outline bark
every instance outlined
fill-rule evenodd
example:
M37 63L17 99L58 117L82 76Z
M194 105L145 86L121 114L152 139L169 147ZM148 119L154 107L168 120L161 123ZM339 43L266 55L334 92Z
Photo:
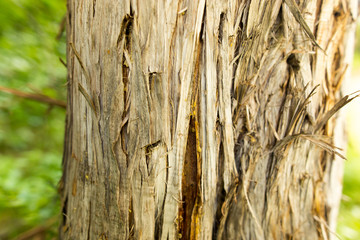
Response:
M117 0L95 1L68 0L67 29L68 103L62 180L60 184L63 217L60 230L61 239L327 239L333 237L340 198L343 159L335 146L344 146L343 121L335 113L353 98L342 94L341 85L348 72L352 54L357 0L321 0L175 1L123 1Z

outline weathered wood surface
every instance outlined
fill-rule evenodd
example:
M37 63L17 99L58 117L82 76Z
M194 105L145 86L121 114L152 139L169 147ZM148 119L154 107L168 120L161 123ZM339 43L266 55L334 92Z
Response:
M349 70L357 9L355 0L313 0L183 1L68 0L67 36L68 40L68 108L63 166L64 172L61 184L63 217L60 233L62 239L325 239L333 236L341 193L342 159L336 154L334 145L342 147L344 142L341 117L328 119L330 110L342 98L341 83Z

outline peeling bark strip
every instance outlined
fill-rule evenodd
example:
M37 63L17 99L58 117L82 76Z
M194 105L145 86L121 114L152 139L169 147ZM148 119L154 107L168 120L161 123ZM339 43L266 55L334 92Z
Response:
M218 1L214 0L184 1L96 0L90 1L68 0L67 28L68 104L62 180L59 186L62 193L62 221L60 231L61 239L329 239L334 231L341 193L342 155L336 148L344 145L342 118L334 113L357 96L343 96L340 86L350 69L357 9L355 0L274 0Z

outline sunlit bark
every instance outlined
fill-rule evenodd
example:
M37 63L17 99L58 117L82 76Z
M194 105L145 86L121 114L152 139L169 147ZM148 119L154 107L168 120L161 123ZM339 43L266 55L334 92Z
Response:
M342 97L341 84L349 69L352 54L357 0L315 0L179 1L68 0L67 36L68 40L68 92L67 119L62 179L61 184L63 218L60 233L61 239L320 239L330 238L335 227L340 198L343 160L335 147L344 146L342 117L328 118L351 99Z

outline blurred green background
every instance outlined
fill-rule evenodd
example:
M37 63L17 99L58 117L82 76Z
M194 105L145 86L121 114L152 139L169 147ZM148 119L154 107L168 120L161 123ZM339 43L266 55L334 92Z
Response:
M347 160L345 163L345 169L343 183L343 196L339 214L337 231L343 240L344 239L360 240L360 147L360 99L356 99L347 106L345 108L347 115L347 129L348 139ZM354 57L353 61L351 81L346 84L345 91L348 94L360 89L360 19L358 19Z
M0 91L0 239L11 239L30 229L41 231L37 226L46 225L46 239L56 238L57 225L56 221L60 211L60 203L57 191L57 184L61 176L61 165L64 131L65 109L17 97ZM42 94L65 101L66 95L66 68L59 62L59 57L65 59L66 44L65 33L59 36L60 24L65 15L66 9L66 0L0 0L0 86L11 88L30 93Z
M16 237L29 237L31 232L42 233L38 239L56 239L60 206L57 185L61 175L61 165L65 118L65 109L58 107L53 107L39 102L28 100L5 93L0 92L0 239L12 239ZM40 0L36 1L28 0L5 0L0 2L0 86L17 89L21 91L42 94L65 101L66 97L66 68L60 63L59 58L65 59L65 33L61 33L61 23L66 13L66 0ZM348 160L345 164L343 199L340 212L338 226L338 232L342 239L360 239L360 165L359 134L352 130L349 134ZM360 44L357 40L353 69L353 79L357 79L360 88ZM357 126L357 121L353 120L359 108L354 109L353 116L349 115L349 128ZM360 38L360 26L357 31Z

